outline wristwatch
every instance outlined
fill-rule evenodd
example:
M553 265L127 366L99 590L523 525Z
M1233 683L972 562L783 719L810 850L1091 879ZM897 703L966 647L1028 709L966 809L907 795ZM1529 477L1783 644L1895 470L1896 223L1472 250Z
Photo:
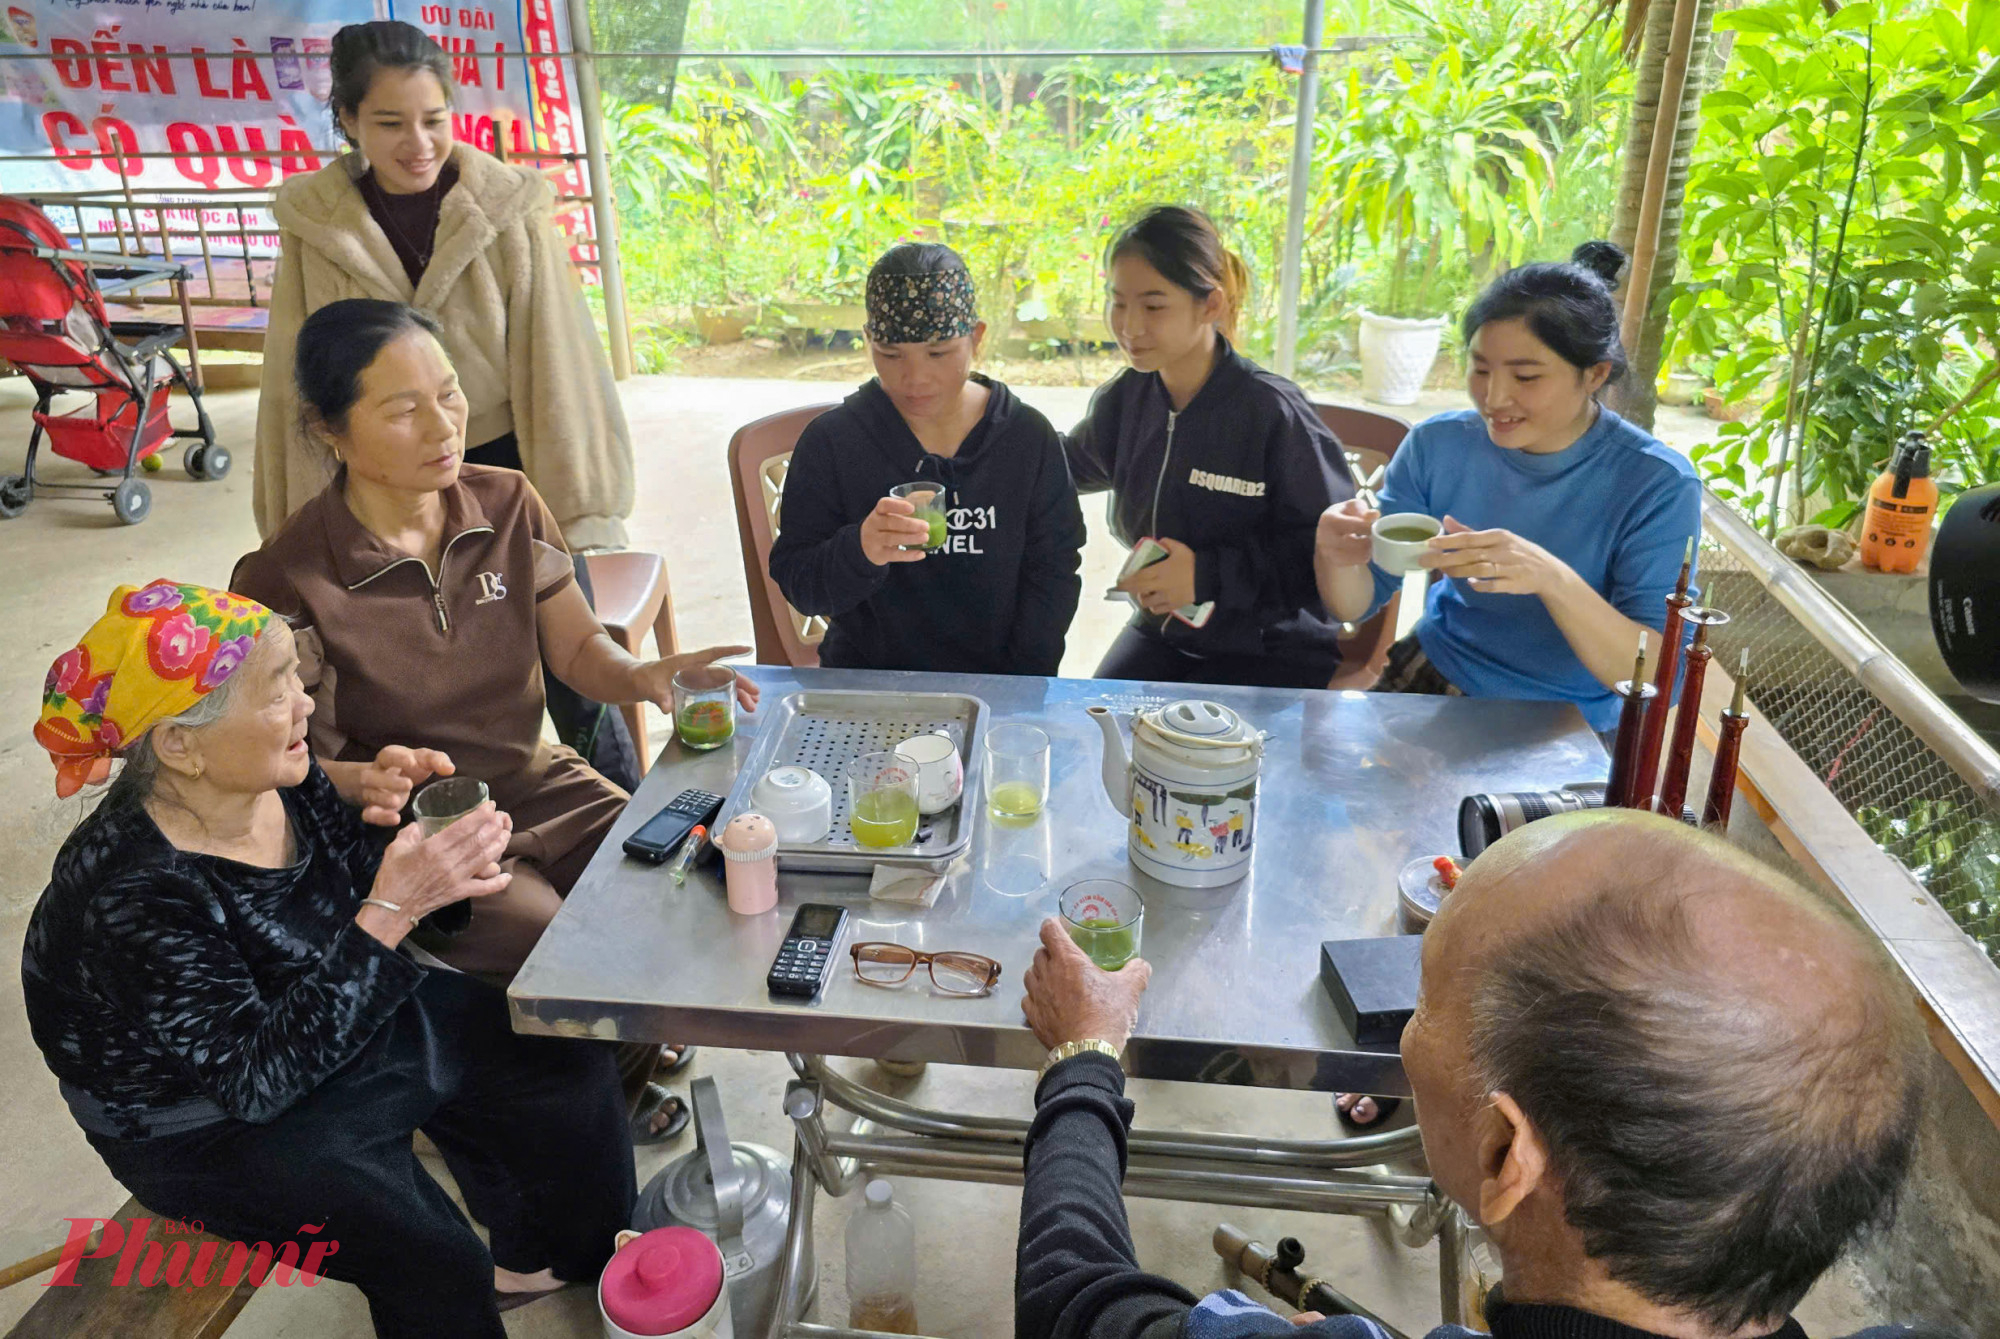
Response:
M1052 1049L1039 1072L1038 1078L1046 1075L1048 1071L1061 1062L1087 1052L1095 1051L1108 1056L1115 1061L1121 1061L1121 1050L1108 1041L1097 1039L1085 1039L1061 1043Z

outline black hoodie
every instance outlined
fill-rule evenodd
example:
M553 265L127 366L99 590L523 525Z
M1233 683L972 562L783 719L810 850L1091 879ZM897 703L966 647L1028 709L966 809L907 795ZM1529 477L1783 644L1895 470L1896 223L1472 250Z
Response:
M792 456L782 495L779 533L769 556L770 573L795 609L831 618L819 659L828 667L1055 675L1080 592L1079 566L1086 531L1059 437L1043 415L1018 401L1005 385L974 374L990 392L985 414L951 458L926 453L877 381L872 380L806 427ZM894 486L922 479L937 479L947 488L947 543L916 563L875 566L862 554L859 523Z
M1337 623L1328 617L1318 598L1313 562L1317 520L1325 508L1355 495L1340 446L1296 384L1258 367L1220 340L1214 371L1185 408L1175 413L1158 374L1128 369L1095 392L1084 419L1064 440L1069 466L1079 491L1113 490L1108 510L1114 534L1128 547L1143 537L1172 538L1196 550L1196 601L1217 604L1209 622L1199 630L1175 618L1134 613L1133 627L1195 655L1325 656L1330 667L1338 662Z

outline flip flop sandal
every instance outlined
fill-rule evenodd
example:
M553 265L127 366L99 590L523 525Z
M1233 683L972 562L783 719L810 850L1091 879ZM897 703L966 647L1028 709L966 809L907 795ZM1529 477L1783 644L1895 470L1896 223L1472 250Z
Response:
M1377 1113L1371 1121L1356 1121L1348 1110L1341 1109L1336 1103L1334 1110L1339 1124L1351 1134L1359 1135L1380 1131L1401 1107L1403 1099L1392 1097L1377 1097L1363 1094L1375 1103Z
M652 1077L659 1078L670 1077L683 1071L691 1062L698 1048L691 1045L676 1048L665 1046L661 1048L663 1055L669 1049L677 1051L677 1058L670 1062L663 1059L656 1065Z
M630 1125L633 1145L638 1146L657 1145L672 1141L685 1130L690 1121L690 1110L685 1102L659 1085L648 1083L639 1111L631 1117ZM669 1103L673 1103L672 1114L665 1126L656 1130L652 1127L654 1118Z
M561 1283L552 1288L523 1292L512 1292L495 1289L494 1294L496 1309L503 1313L514 1310L579 1285L572 1283Z

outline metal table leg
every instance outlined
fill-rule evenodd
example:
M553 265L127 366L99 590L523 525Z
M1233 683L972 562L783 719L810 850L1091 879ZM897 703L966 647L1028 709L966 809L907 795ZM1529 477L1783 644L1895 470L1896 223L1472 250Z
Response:
M1389 1217L1400 1240L1412 1248L1440 1239L1440 1306L1445 1321L1458 1322L1463 1314L1462 1266L1466 1243L1466 1221L1427 1178L1376 1170L1375 1164L1420 1149L1415 1128L1385 1134L1326 1141L1290 1141L1205 1133L1133 1131L1125 1193L1139 1197ZM791 1055L789 1059L800 1078L788 1087L784 1108L795 1129L789 1225L777 1304L767 1339L874 1339L872 1333L806 1322L801 1314L810 1289L803 1275L807 1245L811 1240L816 1186L844 1196L870 1171L988 1184L1021 1185L1027 1121L931 1111L876 1093L831 1070L822 1057ZM830 1103L860 1118L845 1135L828 1130L823 1117Z

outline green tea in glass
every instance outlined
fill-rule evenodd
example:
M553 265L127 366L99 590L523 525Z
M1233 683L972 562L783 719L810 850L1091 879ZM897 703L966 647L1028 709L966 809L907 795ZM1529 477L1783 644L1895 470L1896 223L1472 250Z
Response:
M1049 787L1050 746L1047 734L1037 727L1016 723L991 726L985 736L987 804L990 820L1002 827L1027 827L1036 821L1044 807Z
M708 665L682 670L675 675L672 687L676 731L685 747L698 750L710 750L728 743L733 736L735 725L735 673L726 665Z
M918 794L919 766L891 750L860 755L847 765L848 825L856 843L867 848L885 848L906 845L914 839L919 823Z
M1079 882L1066 889L1058 904L1064 929L1097 966L1107 971L1115 971L1140 954L1144 904L1137 890L1117 880L1102 879Z
M921 548L930 551L941 548L946 541L948 528L944 507L944 493L941 485L933 482L919 481L896 486L889 495L911 503L915 518L928 524L929 533ZM920 546L908 545L906 549Z

